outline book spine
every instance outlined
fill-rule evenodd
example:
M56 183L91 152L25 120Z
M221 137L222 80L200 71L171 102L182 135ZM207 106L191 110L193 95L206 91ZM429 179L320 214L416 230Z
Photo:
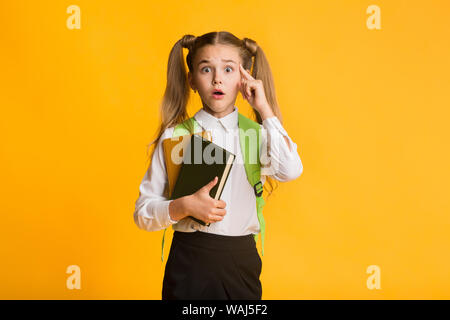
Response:
M217 200L219 199L222 193L224 185L227 179L233 163L235 155L230 154L227 160L227 163L224 171L222 175L222 178L219 185L215 196L214 199Z

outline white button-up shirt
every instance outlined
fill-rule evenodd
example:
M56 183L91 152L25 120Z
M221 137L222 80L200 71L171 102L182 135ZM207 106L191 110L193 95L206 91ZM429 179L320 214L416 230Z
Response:
M203 226L188 217L175 221L170 218L169 209L170 200L163 196L168 183L168 179L162 145L162 140L173 137L174 127L167 128L163 133L154 151L150 165L144 176L139 188L139 197L135 203L134 220L139 228L148 231L157 231L168 227L172 224L174 230L184 232L194 232L198 230L215 234L236 236L241 235L256 234L260 232L260 225L257 217L256 198L253 187L247 179L239 141L238 116L238 108L234 105L234 111L221 118L217 118L207 112L202 108L193 116L204 131L212 131L212 142L233 153L236 157L221 195L220 199L226 202L226 213L223 219L208 226ZM276 116L264 120L261 126L261 136L260 159L265 156L264 164L270 160L270 166L261 166L261 183L265 183L265 176L269 176L279 181L284 182L295 179L300 176L303 170L303 166L297 151L297 144L292 141ZM289 142L288 146L283 136L287 138Z

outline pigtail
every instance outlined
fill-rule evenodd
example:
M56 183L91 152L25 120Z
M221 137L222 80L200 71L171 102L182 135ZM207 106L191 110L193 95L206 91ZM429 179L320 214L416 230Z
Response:
M282 115L277 101L273 77L269 63L262 49L255 41L245 37L242 41L244 46L250 53L253 58L254 56L252 75L255 79L259 79L263 81L265 94L267 101L271 108L273 113L279 120L282 125ZM278 182L274 179L268 176L266 177L267 184L264 183L264 188L268 193L268 198L275 189L273 185L278 186ZM262 124L262 119L260 115L256 110L252 108L255 119L260 124ZM249 58L243 68L250 70L251 65L251 61ZM270 189L265 187L268 183Z
M169 127L175 126L188 118L187 110L187 104L189 100L190 92L190 88L188 82L183 53L183 48L191 48L196 38L194 35L186 35L179 39L175 44L171 50L169 56L167 70L167 83L160 107L160 118L161 124L156 138L148 145L147 155L151 146L155 145L147 160L150 162L155 149L164 131ZM194 129L189 126L188 128L191 132Z
M263 81L265 94L267 100L274 114L279 120L282 125L282 117L280 109L277 101L274 82L270 66L265 54L261 47L253 40L245 37L242 41L244 46L251 54L254 58L253 69L251 74L255 79L259 79ZM258 123L262 124L262 120L261 117L257 111L253 109L254 114L256 119ZM250 70L250 66L244 66L245 68Z

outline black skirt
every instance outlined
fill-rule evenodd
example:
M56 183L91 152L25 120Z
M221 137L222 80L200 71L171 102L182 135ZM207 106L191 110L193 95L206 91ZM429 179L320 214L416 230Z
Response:
M168 258L165 269L162 292L162 300L192 300L196 299L207 300L212 299L219 300L261 300L262 292L260 277L262 266L262 262L256 247L253 234L242 236L227 236L197 231L191 233L174 231L173 237Z

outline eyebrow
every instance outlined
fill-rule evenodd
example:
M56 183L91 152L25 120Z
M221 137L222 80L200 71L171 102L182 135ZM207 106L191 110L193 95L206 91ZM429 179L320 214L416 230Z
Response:
M228 59L220 59L224 62L231 62L237 64L234 60ZM203 63L207 63L210 61L206 59L204 59L202 60L198 63L198 66Z

